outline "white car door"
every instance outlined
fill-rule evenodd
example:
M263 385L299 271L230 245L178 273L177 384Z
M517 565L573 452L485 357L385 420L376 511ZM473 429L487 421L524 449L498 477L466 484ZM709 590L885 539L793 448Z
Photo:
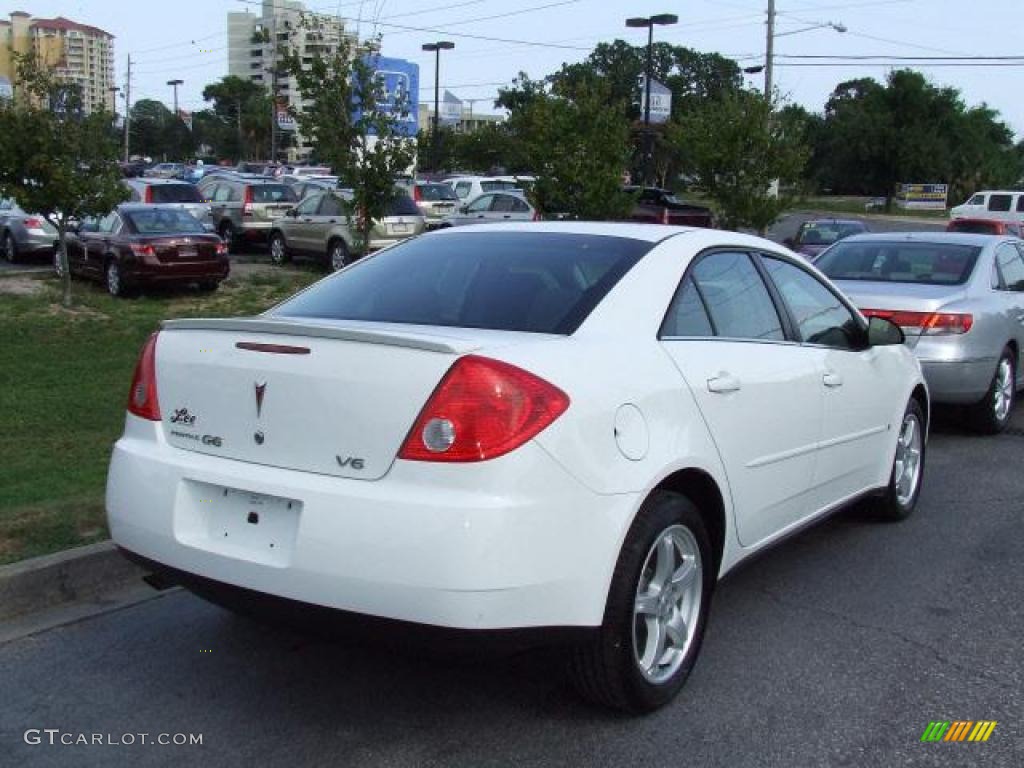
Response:
M900 389L903 375L897 359L884 348L866 348L866 328L851 308L815 275L796 263L778 256L763 255L762 261L790 313L790 319L807 354L816 358L823 393L824 407L822 437L815 472L814 485L818 494L815 511L831 506L841 500L878 485L880 476L889 465L888 448L897 425L890 424L895 403L903 394Z
M745 546L754 546L813 512L812 486L817 446L821 435L823 398L820 369L815 352L792 341L785 317L780 314L761 271L748 253L718 250L699 257L689 269L671 305L661 332L662 343L687 382L714 440L728 476L740 542Z

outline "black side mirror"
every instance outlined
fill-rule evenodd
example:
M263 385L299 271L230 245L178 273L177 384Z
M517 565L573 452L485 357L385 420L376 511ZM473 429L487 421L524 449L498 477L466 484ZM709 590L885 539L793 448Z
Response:
M872 315L869 319L867 334L867 339L869 347L900 345L905 343L905 336L901 328L889 320Z
M295 208L291 208L285 211L285 216L292 218L297 218L298 214Z

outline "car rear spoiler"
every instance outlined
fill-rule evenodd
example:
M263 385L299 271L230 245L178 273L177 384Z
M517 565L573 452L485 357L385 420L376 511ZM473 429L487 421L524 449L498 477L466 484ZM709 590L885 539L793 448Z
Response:
M270 334L331 339L400 347L447 354L463 354L476 345L460 344L455 340L442 340L426 334L396 330L383 330L313 323L303 320L295 320L256 318L195 318L163 321L161 328L168 331L181 330L201 330L234 332L250 334Z

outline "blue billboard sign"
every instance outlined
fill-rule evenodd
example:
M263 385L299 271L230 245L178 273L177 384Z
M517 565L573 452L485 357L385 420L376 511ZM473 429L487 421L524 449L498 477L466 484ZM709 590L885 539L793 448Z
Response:
M419 65L413 62L401 59L373 55L365 58L366 63L376 72L382 83L383 92L379 107L382 112L393 115L398 121L397 134L409 137L416 136L418 129L419 78Z

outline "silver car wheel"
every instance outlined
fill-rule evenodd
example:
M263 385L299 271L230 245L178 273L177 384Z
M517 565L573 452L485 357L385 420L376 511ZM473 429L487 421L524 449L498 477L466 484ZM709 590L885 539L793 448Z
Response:
M894 469L894 484L898 504L903 508L911 503L917 491L921 475L922 431L916 415L908 412L903 421L897 445Z
M284 264L286 257L286 251L284 242L282 238L276 236L271 240L271 244L270 248L272 261L276 264Z
M1014 381L1013 366L1010 360L1004 357L1000 361L997 369L994 389L993 402L994 415L997 421L1002 422L1007 418L1013 403L1014 393Z
M332 246L331 251L330 259L332 271L337 271L347 266L348 260L348 251L344 243L339 241Z
M5 257L9 262L14 263L17 258L17 245L13 237L9 231L5 236L4 247Z
M119 269L117 262L112 262L107 266L106 277L107 288L110 295L115 296L120 295L121 289L121 281Z
M679 669L693 641L703 597L703 566L697 541L691 531L683 525L673 525L666 529L656 538L647 555L642 568L635 596L633 623L633 645L634 659L643 676L651 683L658 684L668 681Z

